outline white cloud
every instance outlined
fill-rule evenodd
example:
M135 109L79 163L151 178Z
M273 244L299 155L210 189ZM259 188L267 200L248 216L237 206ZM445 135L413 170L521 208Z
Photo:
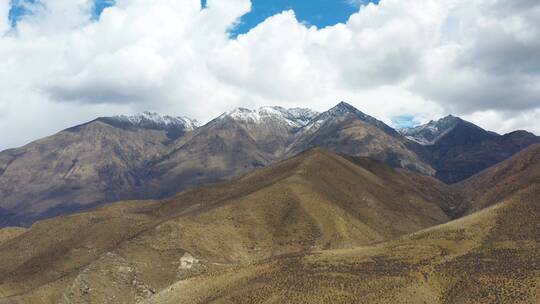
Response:
M10 26L9 21L10 1L11 0L0 0L0 37L9 30Z
M502 133L508 133L517 130L525 130L536 134L540 134L540 125L535 122L540 121L540 109L536 109L534 110L521 112L517 113L513 112L496 111L492 110L474 112L470 114L465 115L464 118L477 123L483 126L489 130L497 130Z
M515 127L534 130L540 104L540 3L529 0L504 1L500 0L383 0L378 4L362 5L347 23L321 29L307 26L297 21L293 11L286 11L271 17L248 33L233 40L229 39L227 32L250 7L250 0L208 1L208 8L201 10L200 0L117 0L115 6L106 9L98 20L91 20L92 1L88 0L44 0L45 6L33 7L33 13L19 21L16 29L0 38L0 124L1 148L17 145L95 116L150 110L192 116L203 121L235 106L257 107L262 105L307 106L323 111L341 100L347 100L366 112L389 122L394 115L411 114L425 121L450 112L461 114L486 127L498 131L508 131ZM0 0L0 34L8 28L6 0Z

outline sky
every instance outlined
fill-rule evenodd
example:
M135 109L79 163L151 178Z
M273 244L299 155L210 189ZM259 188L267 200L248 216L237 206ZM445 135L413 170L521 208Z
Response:
M236 107L256 108L262 106L306 107L323 111L342 101L347 101L359 109L396 127L420 124L450 114L458 115L483 127L501 133L524 128L540 135L540 2L536 0L383 0L377 1L341 0L206 0L0 0L0 150L18 146L97 117L150 111L191 117L204 122Z
M313 25L322 28L340 23L345 23L352 14L358 12L361 3L357 1L333 0L312 0L308 1L302 0L260 0L258 1L252 1L252 6L250 11L241 17L237 25L229 31L230 37L235 38L240 34L244 34L273 15L278 14L287 10L293 10L298 21L308 26ZM378 3L378 1L370 1L374 3ZM364 4L368 4L367 0ZM207 3L204 0L203 4Z

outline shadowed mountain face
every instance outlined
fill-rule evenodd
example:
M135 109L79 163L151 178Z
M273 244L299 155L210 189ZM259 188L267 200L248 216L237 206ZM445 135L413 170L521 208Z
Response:
M292 155L313 147L321 147L333 151L353 156L368 156L386 163L395 167L407 168L428 175L432 175L436 172L410 147L415 145L382 122L361 112L350 105L343 102L326 112L321 114L300 130L298 135L289 148L288 154Z
M465 195L468 199L466 204L461 205L462 212L469 214L491 206L501 201L510 199L517 193L527 192L529 188L540 185L540 144L535 144L518 153L513 157L482 172L465 181L455 185L454 187L463 191ZM540 198L533 198L538 202Z
M401 133L408 138L423 144L428 153L424 154L436 171L436 177L447 183L454 183L464 180L481 171L510 157L525 148L535 143L540 143L540 137L524 131L518 131L503 135L487 131L471 123L456 117L448 116L436 122L433 121L423 126L402 130Z
M431 178L393 169L370 159L357 159L353 162L334 154L320 150L311 150L298 156L225 183L189 190L163 202L129 202L113 204L92 211L40 222L20 234L14 232L0 244L0 297L15 303L130 303L147 298L182 279L228 269L284 255L365 245L392 239L448 221L441 207L456 204L447 186ZM30 245L33 250L22 250Z
M163 202L121 202L87 212L40 222L25 231L0 230L0 303L352 303L535 303L540 296L540 224L537 220L540 215L540 181L535 173L539 163L538 145L458 186L450 187L432 178L388 166L368 158L344 157L316 149L224 183L189 190ZM480 196L489 198L485 205L491 207L450 222L444 210L460 207L462 200L476 202L477 194L467 190L475 187L484 189Z
M89 123L63 131L55 135L35 142L21 148L4 151L0 155L0 226L30 224L37 219L44 218L88 208L100 203L132 198L142 198L135 189L142 186L141 170L153 159L160 157L167 149L167 142L171 140L168 135L175 128L171 125L166 129L153 128L149 129L133 126L129 128L119 128L107 123L102 118ZM187 131L184 125L178 125L175 130L176 134Z

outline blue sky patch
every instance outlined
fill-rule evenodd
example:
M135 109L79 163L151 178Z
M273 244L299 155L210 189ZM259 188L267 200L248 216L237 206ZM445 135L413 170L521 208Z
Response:
M30 15L32 12L30 8L31 6L40 5L44 6L44 4L40 4L39 0L11 0L10 3L9 20L12 27L16 26L17 22L25 16Z
M308 1L304 0L252 0L252 10L241 18L240 23L230 31L230 36L234 38L241 34L246 33L269 17L286 10L292 9L295 13L298 20L306 24L316 26L320 28L346 22L352 14L358 12L360 4L369 2L378 3L379 0L372 1L348 0L312 0Z
M396 128L404 128L413 127L419 125L419 124L416 120L415 116L411 115L402 115L398 116L392 117L392 125Z
M10 0L10 6L9 19L12 27L16 26L17 22L26 16L32 14L32 7L36 8L36 5L44 9L45 5L41 0ZM93 6L92 5L91 18L93 20L98 20L101 14L105 8L115 5L116 0L95 0Z
M359 4L364 4L369 2L378 3L380 0L312 0L308 1L304 0L252 0L252 10L241 18L240 23L230 32L230 36L234 38L240 34L246 33L253 28L271 16L290 9L294 10L296 16L299 21L309 25L313 25L319 28L346 22L351 15L359 10ZM28 7L42 2L39 0L10 0L11 8L9 14L9 19L12 26L15 27L18 21L24 17L32 13ZM91 20L98 20L104 9L111 6L115 5L116 0L95 0L91 13ZM206 7L207 0L200 0L202 8Z
M94 5L92 11L92 19L95 20L99 19L100 16L104 9L108 7L114 6L116 1L114 0L96 0L94 3Z

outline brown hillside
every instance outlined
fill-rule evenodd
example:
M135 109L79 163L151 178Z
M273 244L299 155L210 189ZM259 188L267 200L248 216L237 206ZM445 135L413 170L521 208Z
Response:
M466 198L467 203L462 206L460 211L468 214L493 205L501 201L512 197L512 195L520 191L535 185L540 185L540 144L536 144L522 151L506 161L492 167L455 186L459 190L461 190Z
M540 205L538 199L540 188L538 184L532 184L516 192L494 206L461 219L421 231L405 237L376 245L349 249L322 251L263 261L240 268L180 281L144 302L162 304L177 303L408 303L413 304L436 303L502 303L540 303Z
M311 251L351 248L393 239L415 231L446 222L448 218L439 206L451 206L455 204L439 183L429 178L420 183L411 173L391 169L372 160L356 159L357 164L331 153L316 148L294 158L222 184L192 189L164 202L128 202L115 204L88 212L49 220L37 223L25 233L0 244L0 295L9 303L132 303L164 290L176 282L196 275L213 273L291 254L304 254Z

